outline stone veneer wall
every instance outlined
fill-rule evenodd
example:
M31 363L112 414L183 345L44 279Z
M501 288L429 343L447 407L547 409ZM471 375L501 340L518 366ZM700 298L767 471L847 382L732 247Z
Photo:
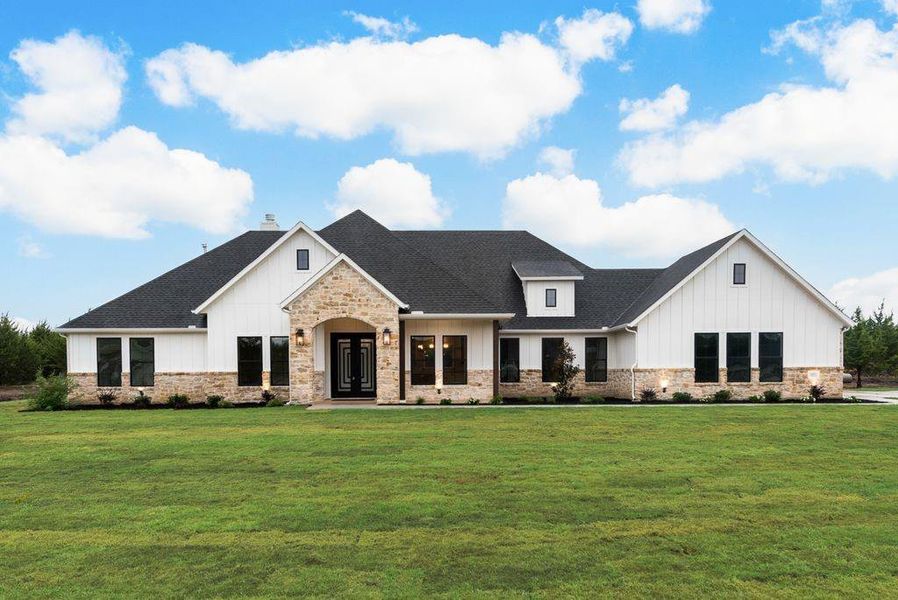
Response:
M783 382L760 382L759 369L755 368L751 369L751 382L726 382L727 369L720 369L718 383L695 383L694 378L694 369L636 369L636 379L637 401L641 390L648 388L655 389L661 399L670 399L673 393L679 391L688 392L697 398L706 397L721 389L730 389L736 398L744 399L752 395L761 395L767 389L779 390L785 398L798 398L807 396L811 384L808 377L810 371L820 371L819 384L826 388L826 397L843 397L842 369L837 367L803 367L801 368L784 368ZM659 383L665 378L668 382L667 392L663 393Z
M237 386L237 372L180 373L168 372L156 372L153 387L143 387L145 395L150 397L153 403L165 403L170 395L179 394L187 395L193 402L205 401L206 396L216 394L231 402L260 401L262 388L258 386ZM71 400L81 403L98 403L97 392L97 373L69 373L77 386L70 396ZM129 373L122 373L122 387L102 387L114 391L118 394L117 402L131 402L138 393L138 388L130 386ZM285 386L271 386L270 390L285 400L289 397L289 388ZM269 374L264 373L263 378Z
M341 262L292 303L289 308L291 333L303 328L306 342L302 345L294 343L290 344L290 401L308 403L325 400L323 372L314 370L315 338L314 329L328 320L338 318L349 318L362 321L375 328L375 342L377 346L377 403L399 403L399 344L395 341L387 347L381 343L383 330L389 327L396 341L399 332L398 306L346 262Z
M582 370L575 378L573 395L581 397L592 395L597 395L609 398L629 399L631 395L631 386L629 369L608 369L608 382L586 382ZM520 370L520 383L499 383L499 394L505 397L541 397L554 395L554 391L551 385L542 381L542 371L538 369Z
M487 402L492 398L493 388L492 370L467 370L467 385L443 385L442 392L438 394L434 385L411 385L411 375L408 370L405 375L406 383L406 404L416 404L417 398L422 397L429 404L439 403L441 399L448 398L455 403L462 403L472 398L479 400L483 403ZM436 373L437 382L442 379L442 370L437 368Z

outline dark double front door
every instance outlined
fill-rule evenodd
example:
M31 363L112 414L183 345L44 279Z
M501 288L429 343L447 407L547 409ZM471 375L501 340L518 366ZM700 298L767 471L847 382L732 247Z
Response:
M372 398L376 396L376 356L375 335L371 333L331 333L331 398Z

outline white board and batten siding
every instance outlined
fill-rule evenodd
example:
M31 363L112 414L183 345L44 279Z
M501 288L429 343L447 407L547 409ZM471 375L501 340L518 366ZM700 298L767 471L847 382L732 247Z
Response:
M442 368L442 343L441 336L446 335L467 335L467 369L472 370L492 370L492 340L493 324L491 320L423 319L411 319L405 321L406 351L406 368L410 371L411 359L411 344L410 337L415 336L435 336L435 364L438 369Z
M243 336L263 336L263 370L270 370L270 336L290 336L288 314L280 309L280 303L305 282L336 257L333 253L303 230L298 230L291 237L220 296L206 309L208 334L208 366L210 371L237 371L237 338ZM309 249L309 270L297 271L297 249Z
M548 280L538 280L523 282L528 317L551 316L575 316L575 281L563 280L556 281ZM556 307L546 307L546 289L556 289Z
M629 369L634 363L634 335L624 332L606 333L602 332L590 333L577 333L573 332L563 333L527 333L517 334L510 332L500 334L500 338L519 338L520 368L526 370L540 370L542 366L542 339L563 337L570 345L575 355L575 364L582 369L585 368L585 338L600 337L606 337L608 341L608 369Z
M122 372L130 372L130 338L154 338L155 372L173 372L186 373L206 371L207 345L207 337L205 333L166 333L150 332L146 334L118 333L112 331L108 333L74 333L66 334L67 344L67 370L73 373L92 373L97 371L97 338L117 337L122 339Z
M726 333L751 333L752 367L758 366L758 332L783 332L784 367L837 367L841 365L842 323L832 312L752 243L744 238L738 240L638 323L639 368L690 368L694 366L694 333L719 333L720 368L726 367ZM733 263L746 263L746 285L733 285Z

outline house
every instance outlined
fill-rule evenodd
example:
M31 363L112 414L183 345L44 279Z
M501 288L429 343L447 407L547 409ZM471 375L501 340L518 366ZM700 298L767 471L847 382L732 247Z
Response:
M67 337L68 367L83 400L95 399L97 388L115 388L124 399L143 389L158 402L177 391L199 400L212 393L234 400L258 400L263 387L297 402L368 398L380 403L480 399L550 395L555 374L554 360L564 340L571 345L581 368L574 394L635 399L647 387L666 399L679 390L703 397L726 387L742 398L772 388L788 396L805 396L810 385L818 382L834 397L842 394L842 333L852 323L842 312L745 229L695 251L662 269L593 269L525 231L392 231L358 210L315 232L301 222L284 233L270 215L257 231L249 231L58 328Z

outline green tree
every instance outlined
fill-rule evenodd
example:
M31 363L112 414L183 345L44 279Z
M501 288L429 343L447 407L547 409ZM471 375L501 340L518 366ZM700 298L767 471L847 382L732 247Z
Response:
M36 349L40 372L45 377L62 374L66 372L66 341L64 337L52 331L46 321L42 321L31 330L28 335Z
M42 322L29 332L24 331L13 322L7 314L0 314L0 385L11 385L29 383L35 380L35 376L39 373L45 376L65 373L66 365L66 349L65 338L51 330L46 322Z
M556 401L561 401L571 399L575 377L580 372L580 368L574 364L575 356L573 350L568 342L565 339L562 344L561 349L555 363L559 374L558 381L555 387L555 397Z
M883 302L869 317L864 316L860 308L856 309L852 317L854 324L844 335L844 364L847 369L854 371L858 388L863 386L863 376L871 375L894 374L898 369L898 328L891 313L886 313Z

